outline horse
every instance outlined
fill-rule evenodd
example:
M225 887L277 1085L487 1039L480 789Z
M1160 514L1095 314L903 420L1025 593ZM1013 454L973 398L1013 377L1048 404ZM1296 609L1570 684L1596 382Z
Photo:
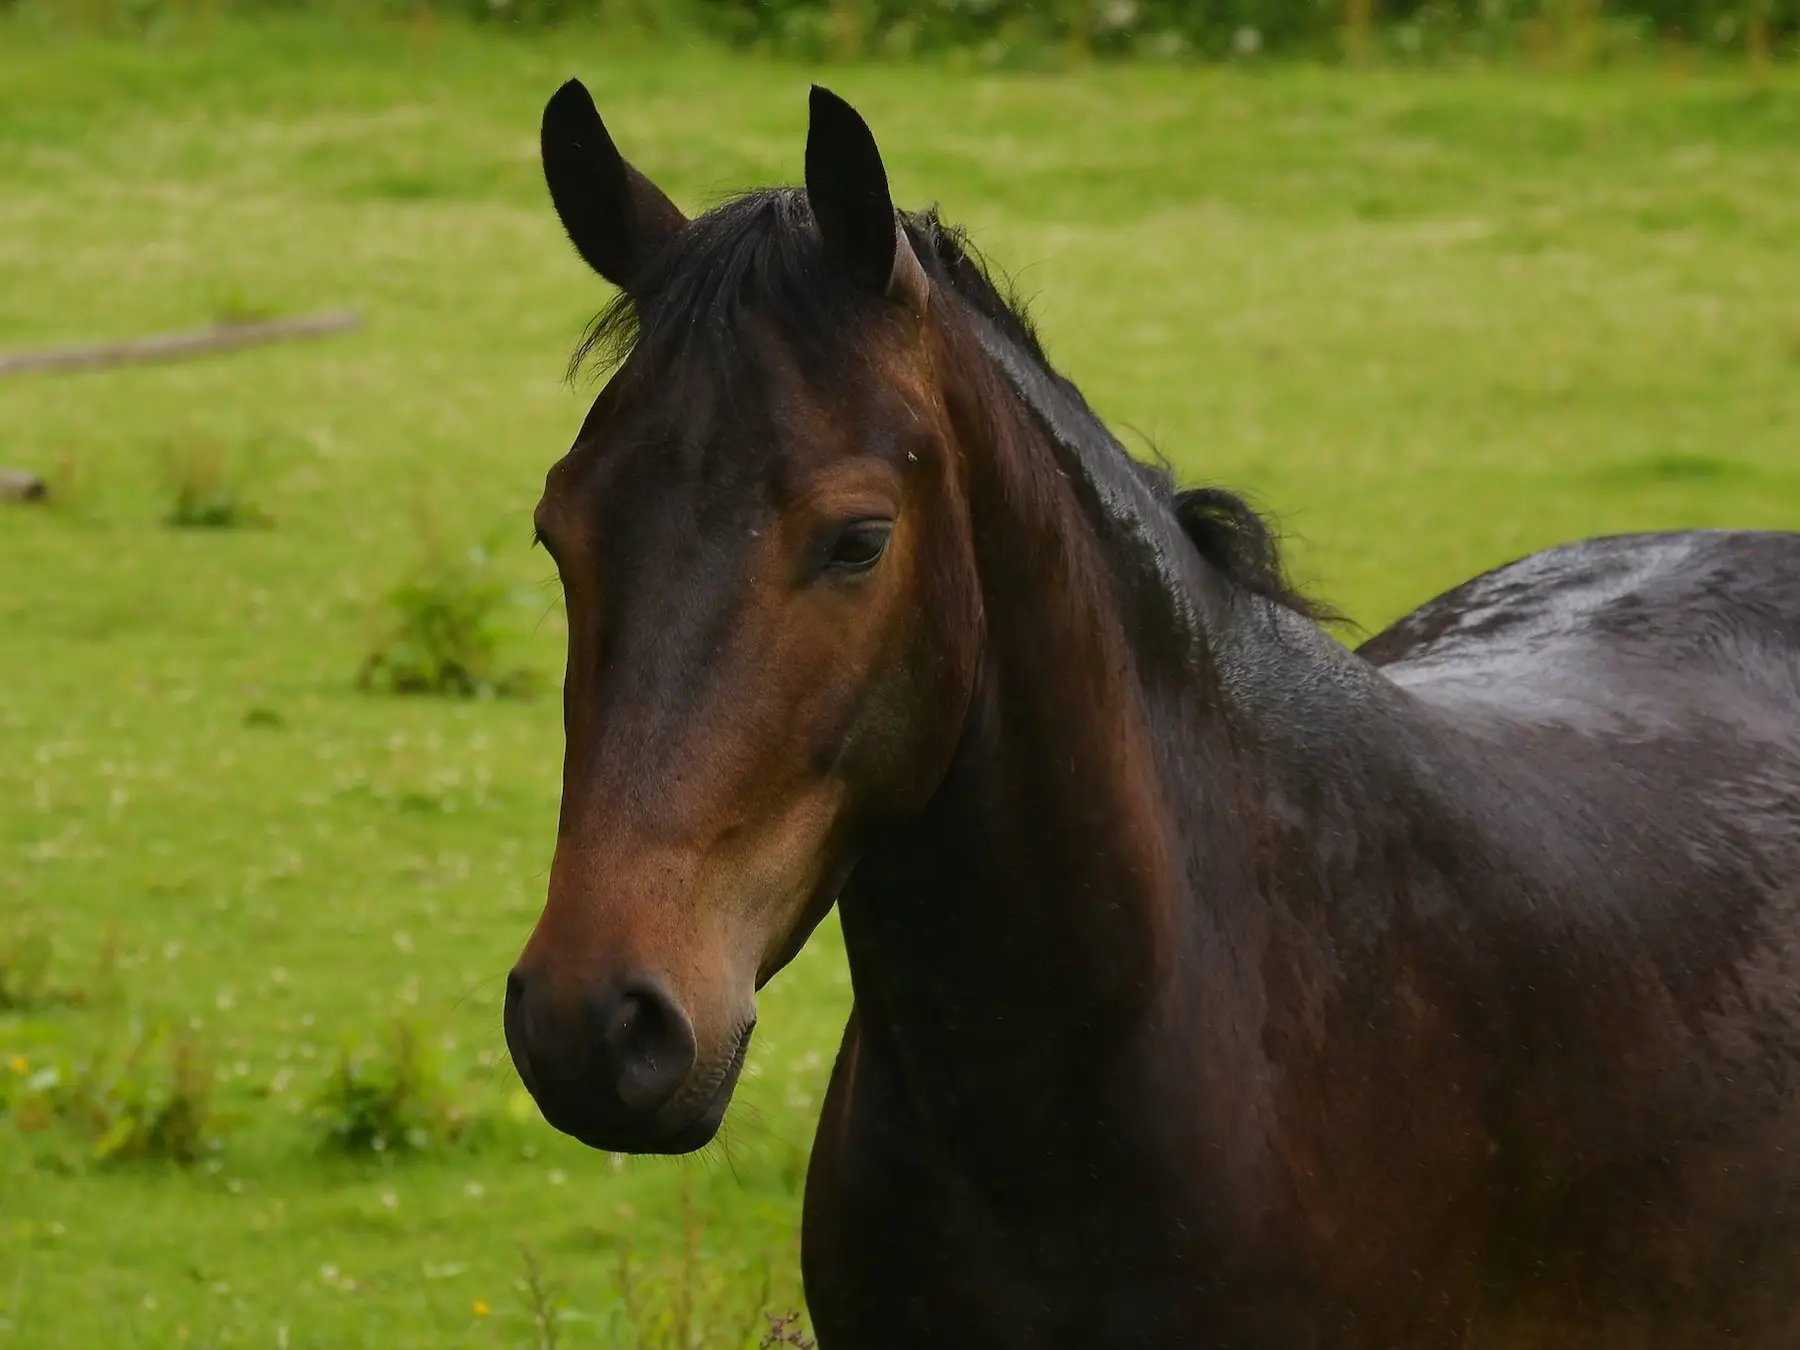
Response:
M828 90L812 89L803 187L751 191L691 220L619 153L584 87L571 81L548 100L540 140L550 198L579 256L620 291L583 345L616 361L568 452L549 471L534 523L565 587L568 629L561 809L544 910L506 984L504 1031L521 1078L553 1126L606 1151L685 1153L714 1137L745 1059L759 991L837 905L855 998L810 1157L801 1225L804 1292L823 1350L1706 1350L1800 1346L1800 534L1705 531L1590 538L1479 575L1351 650L1285 577L1274 532L1239 494L1189 487L1127 452L1065 378L966 237L932 212L899 212L867 122Z

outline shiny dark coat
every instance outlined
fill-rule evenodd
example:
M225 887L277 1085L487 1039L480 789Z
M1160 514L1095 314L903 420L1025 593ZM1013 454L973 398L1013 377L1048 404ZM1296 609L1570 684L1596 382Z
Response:
M1156 844L1120 846L1114 783L1077 727L1106 721L1043 655L993 668L956 769L926 817L864 864L841 903L857 998L813 1158L805 1234L809 1295L826 1347L1243 1347L1247 1349L1782 1350L1800 1335L1800 535L1694 532L1596 540L1533 555L1434 600L1350 654L1289 618L1210 610L1211 673L1175 698L1148 682L1119 694L1144 707L1146 750L1159 760ZM1141 1009L1109 1026L1092 1020L1093 993L1112 982L1109 942L1136 948L1147 995Z
M585 90L569 84L545 110L545 172L571 240L625 295L594 332L624 357L537 510L569 595L563 812L545 912L508 984L507 1033L526 1083L557 1125L599 1147L684 1152L713 1137L752 1032L755 993L838 901L856 999L810 1161L803 1244L807 1296L825 1350L1795 1350L1800 1316L1800 534L1700 533L1593 540L1524 559L1439 598L1351 653L1283 582L1263 523L1226 491L1180 491L1121 449L962 243L932 215L896 217L873 136L847 104L815 89L805 189L752 193L691 221L617 154ZM892 547L848 573L833 561L849 528L879 516Z

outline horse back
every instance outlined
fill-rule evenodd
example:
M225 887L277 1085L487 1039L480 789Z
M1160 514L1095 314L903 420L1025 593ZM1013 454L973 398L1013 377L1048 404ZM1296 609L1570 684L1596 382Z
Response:
M1612 536L1553 548L1489 571L1435 598L1364 643L1358 653L1404 684L1417 686L1447 679L1478 679L1486 673L1513 683L1526 667L1563 648L1603 649L1618 663L1719 677L1800 716L1800 533L1696 531Z
M1696 532L1597 539L1540 553L1483 575L1433 600L1365 643L1359 654L1418 702L1432 780L1441 792L1440 830L1457 841L1409 905L1435 914L1406 940L1408 961L1445 976L1431 1001L1447 1014L1447 1061L1469 1080L1471 1131L1485 1139L1481 1268L1487 1293L1470 1346L1602 1343L1626 1348L1793 1344L1792 1289L1800 1267L1800 911L1800 534Z

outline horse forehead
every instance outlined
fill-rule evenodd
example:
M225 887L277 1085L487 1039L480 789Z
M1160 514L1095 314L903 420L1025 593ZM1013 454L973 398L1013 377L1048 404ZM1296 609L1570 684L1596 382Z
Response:
M623 532L633 537L670 524L688 529L698 519L755 496L757 466L731 443L740 439L723 428L688 427L647 419L618 425L578 442L550 471L538 510L539 518L579 544L596 538L611 539Z
M686 429L654 443L636 444L602 468L591 491L602 515L632 518L646 514L682 520L685 528L737 522L754 513L786 510L810 498L817 483L831 476L835 466L873 447L870 427L850 410L828 407L807 393L754 405L745 398L729 413L700 428Z
M848 369L814 369L789 343L767 332L754 351L700 352L631 372L601 396L611 403L606 415L549 473L541 512L571 534L615 537L622 526L639 538L646 528L677 526L684 529L740 518L747 512L803 499L819 474L845 455L877 447L881 428L910 421L911 383L867 360L858 363L862 379L847 379Z

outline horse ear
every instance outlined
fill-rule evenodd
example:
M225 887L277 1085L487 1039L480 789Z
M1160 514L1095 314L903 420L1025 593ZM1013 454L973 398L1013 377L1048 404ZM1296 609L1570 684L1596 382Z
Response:
M601 276L629 294L649 259L688 223L682 213L658 188L622 158L607 131L584 84L572 79L560 87L546 105L541 126L541 155L546 182L562 224L581 257Z
M845 100L816 84L810 94L810 118L805 160L806 192L828 257L864 290L889 296L922 313L929 299L929 282L897 218L880 152L866 122Z

